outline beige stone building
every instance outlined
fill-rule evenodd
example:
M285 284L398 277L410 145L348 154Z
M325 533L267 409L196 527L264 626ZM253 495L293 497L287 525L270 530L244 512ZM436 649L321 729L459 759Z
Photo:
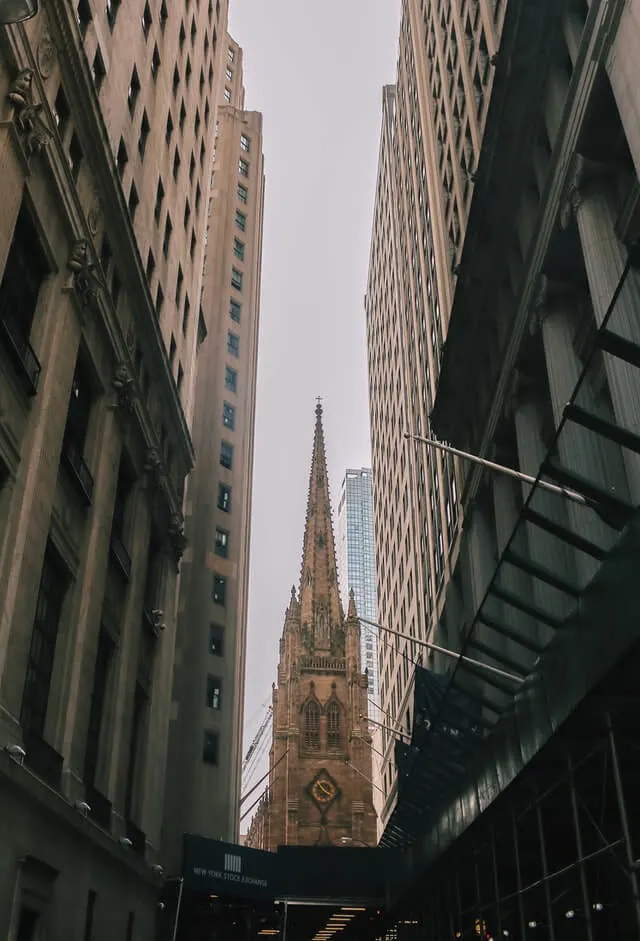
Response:
M170 765L180 773L169 774L165 823L169 867L178 870L183 832L236 842L239 836L240 781L249 562L249 553L264 188L261 114L244 110L241 48L227 37L223 94L218 112L203 302L208 335L200 353L193 435L197 461L186 492L186 533L189 543L182 565L170 746Z
M340 598L322 422L322 408L317 406L299 591L293 588L281 639L277 682L273 692L273 737L267 790L257 809L246 838L246 845L275 851L280 844L376 845L376 823L371 784L371 740L367 727L367 676L361 672L360 627L352 595L345 618Z
M587 360L588 339L600 325L627 256L626 247L637 239L640 97L637 75L639 3L561 0L531 4L517 0L404 0L396 86L385 90L377 193L366 302L380 623L455 650L467 636L523 500L522 490L499 478L491 481L446 457L402 440L402 433L431 434L536 476L545 462L566 403ZM411 727L412 662L443 667L410 640L380 647L381 700L390 726ZM575 446L562 455L565 482L609 466L612 477L606 484L621 493L634 493L637 470L629 455L604 457L578 430ZM589 408L631 428L634 422L620 396L623 383L628 404L640 394L628 370L607 362ZM470 654L514 670L523 652L509 647L511 606L501 600L488 635L471 639ZM387 823L397 800L392 733L384 733L382 827ZM547 556L547 564L573 567L582 575L590 568L574 545L566 559ZM538 532L530 536L533 557L549 539ZM586 528L569 514L568 527ZM623 462L626 480L616 477Z
M151 867L163 864L161 833L176 628L178 565L185 543L182 510L185 479L195 460L191 437L198 350L208 327L201 299L216 116L227 61L226 2L163 0L44 0L39 14L25 25L0 29L0 608L0 936L11 939L150 938L153 933L159 876Z

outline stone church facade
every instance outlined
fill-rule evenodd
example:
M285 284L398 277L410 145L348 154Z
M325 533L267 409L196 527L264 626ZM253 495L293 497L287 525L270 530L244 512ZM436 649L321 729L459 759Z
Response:
M367 722L367 676L361 672L360 649L360 626L352 597L345 617L340 600L326 462L321 405L317 407L299 592L293 588L281 638L277 685L273 689L273 737L270 755L269 786L252 820L246 841L252 847L274 851L282 844L363 846L376 844L376 817L373 805L371 780L372 768L371 740Z

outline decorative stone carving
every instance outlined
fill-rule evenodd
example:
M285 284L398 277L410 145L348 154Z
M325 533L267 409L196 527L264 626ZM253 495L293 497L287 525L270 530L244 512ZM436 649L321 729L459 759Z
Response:
M72 274L72 288L80 300L83 308L88 308L99 294L101 283L96 273L97 265L93 258L93 249L88 239L80 238L73 243L67 265Z
M125 412L132 412L137 395L135 380L128 363L122 361L117 366L111 383L116 395L116 400L112 408L116 409L120 409Z
M87 219L90 231L94 237L97 233L102 214L100 203L97 198L89 210Z
M184 522L182 516L176 513L171 516L168 529L168 533L171 547L175 558L176 564L179 564L186 548L188 542L184 533Z
M43 79L47 79L51 74L56 58L57 51L53 40L50 34L45 33L38 44L36 56L39 72Z
M155 447L150 447L147 451L145 460L144 469L148 476L152 485L159 485L164 475L164 470L162 458L159 450Z
M45 123L42 116L43 104L33 100L33 84L34 72L30 69L22 69L11 84L7 93L7 98L14 110L14 123L20 137L27 156L38 154L46 145L53 134Z

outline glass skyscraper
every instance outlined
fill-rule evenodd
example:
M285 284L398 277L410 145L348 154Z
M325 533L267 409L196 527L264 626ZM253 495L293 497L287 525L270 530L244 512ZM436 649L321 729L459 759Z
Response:
M358 615L372 621L376 621L376 578L372 483L372 473L369 468L347 469L342 484L338 509L337 528L338 567L340 590L345 610L348 604L349 591L353 589ZM379 690L378 677L377 630L370 625L361 624L361 653L362 669L367 669L369 682L369 698L377 703ZM369 703L370 715L374 709Z

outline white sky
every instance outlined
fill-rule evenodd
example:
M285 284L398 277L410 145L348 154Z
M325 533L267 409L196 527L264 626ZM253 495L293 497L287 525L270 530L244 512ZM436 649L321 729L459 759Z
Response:
M243 48L246 108L263 112L266 185L253 511L244 750L257 729L262 703L269 698L276 675L279 640L292 583L298 586L316 396L322 396L332 501L335 515L340 482L347 467L369 466L370 458L364 302L380 130L382 85L394 82L401 0L231 0L230 31Z

